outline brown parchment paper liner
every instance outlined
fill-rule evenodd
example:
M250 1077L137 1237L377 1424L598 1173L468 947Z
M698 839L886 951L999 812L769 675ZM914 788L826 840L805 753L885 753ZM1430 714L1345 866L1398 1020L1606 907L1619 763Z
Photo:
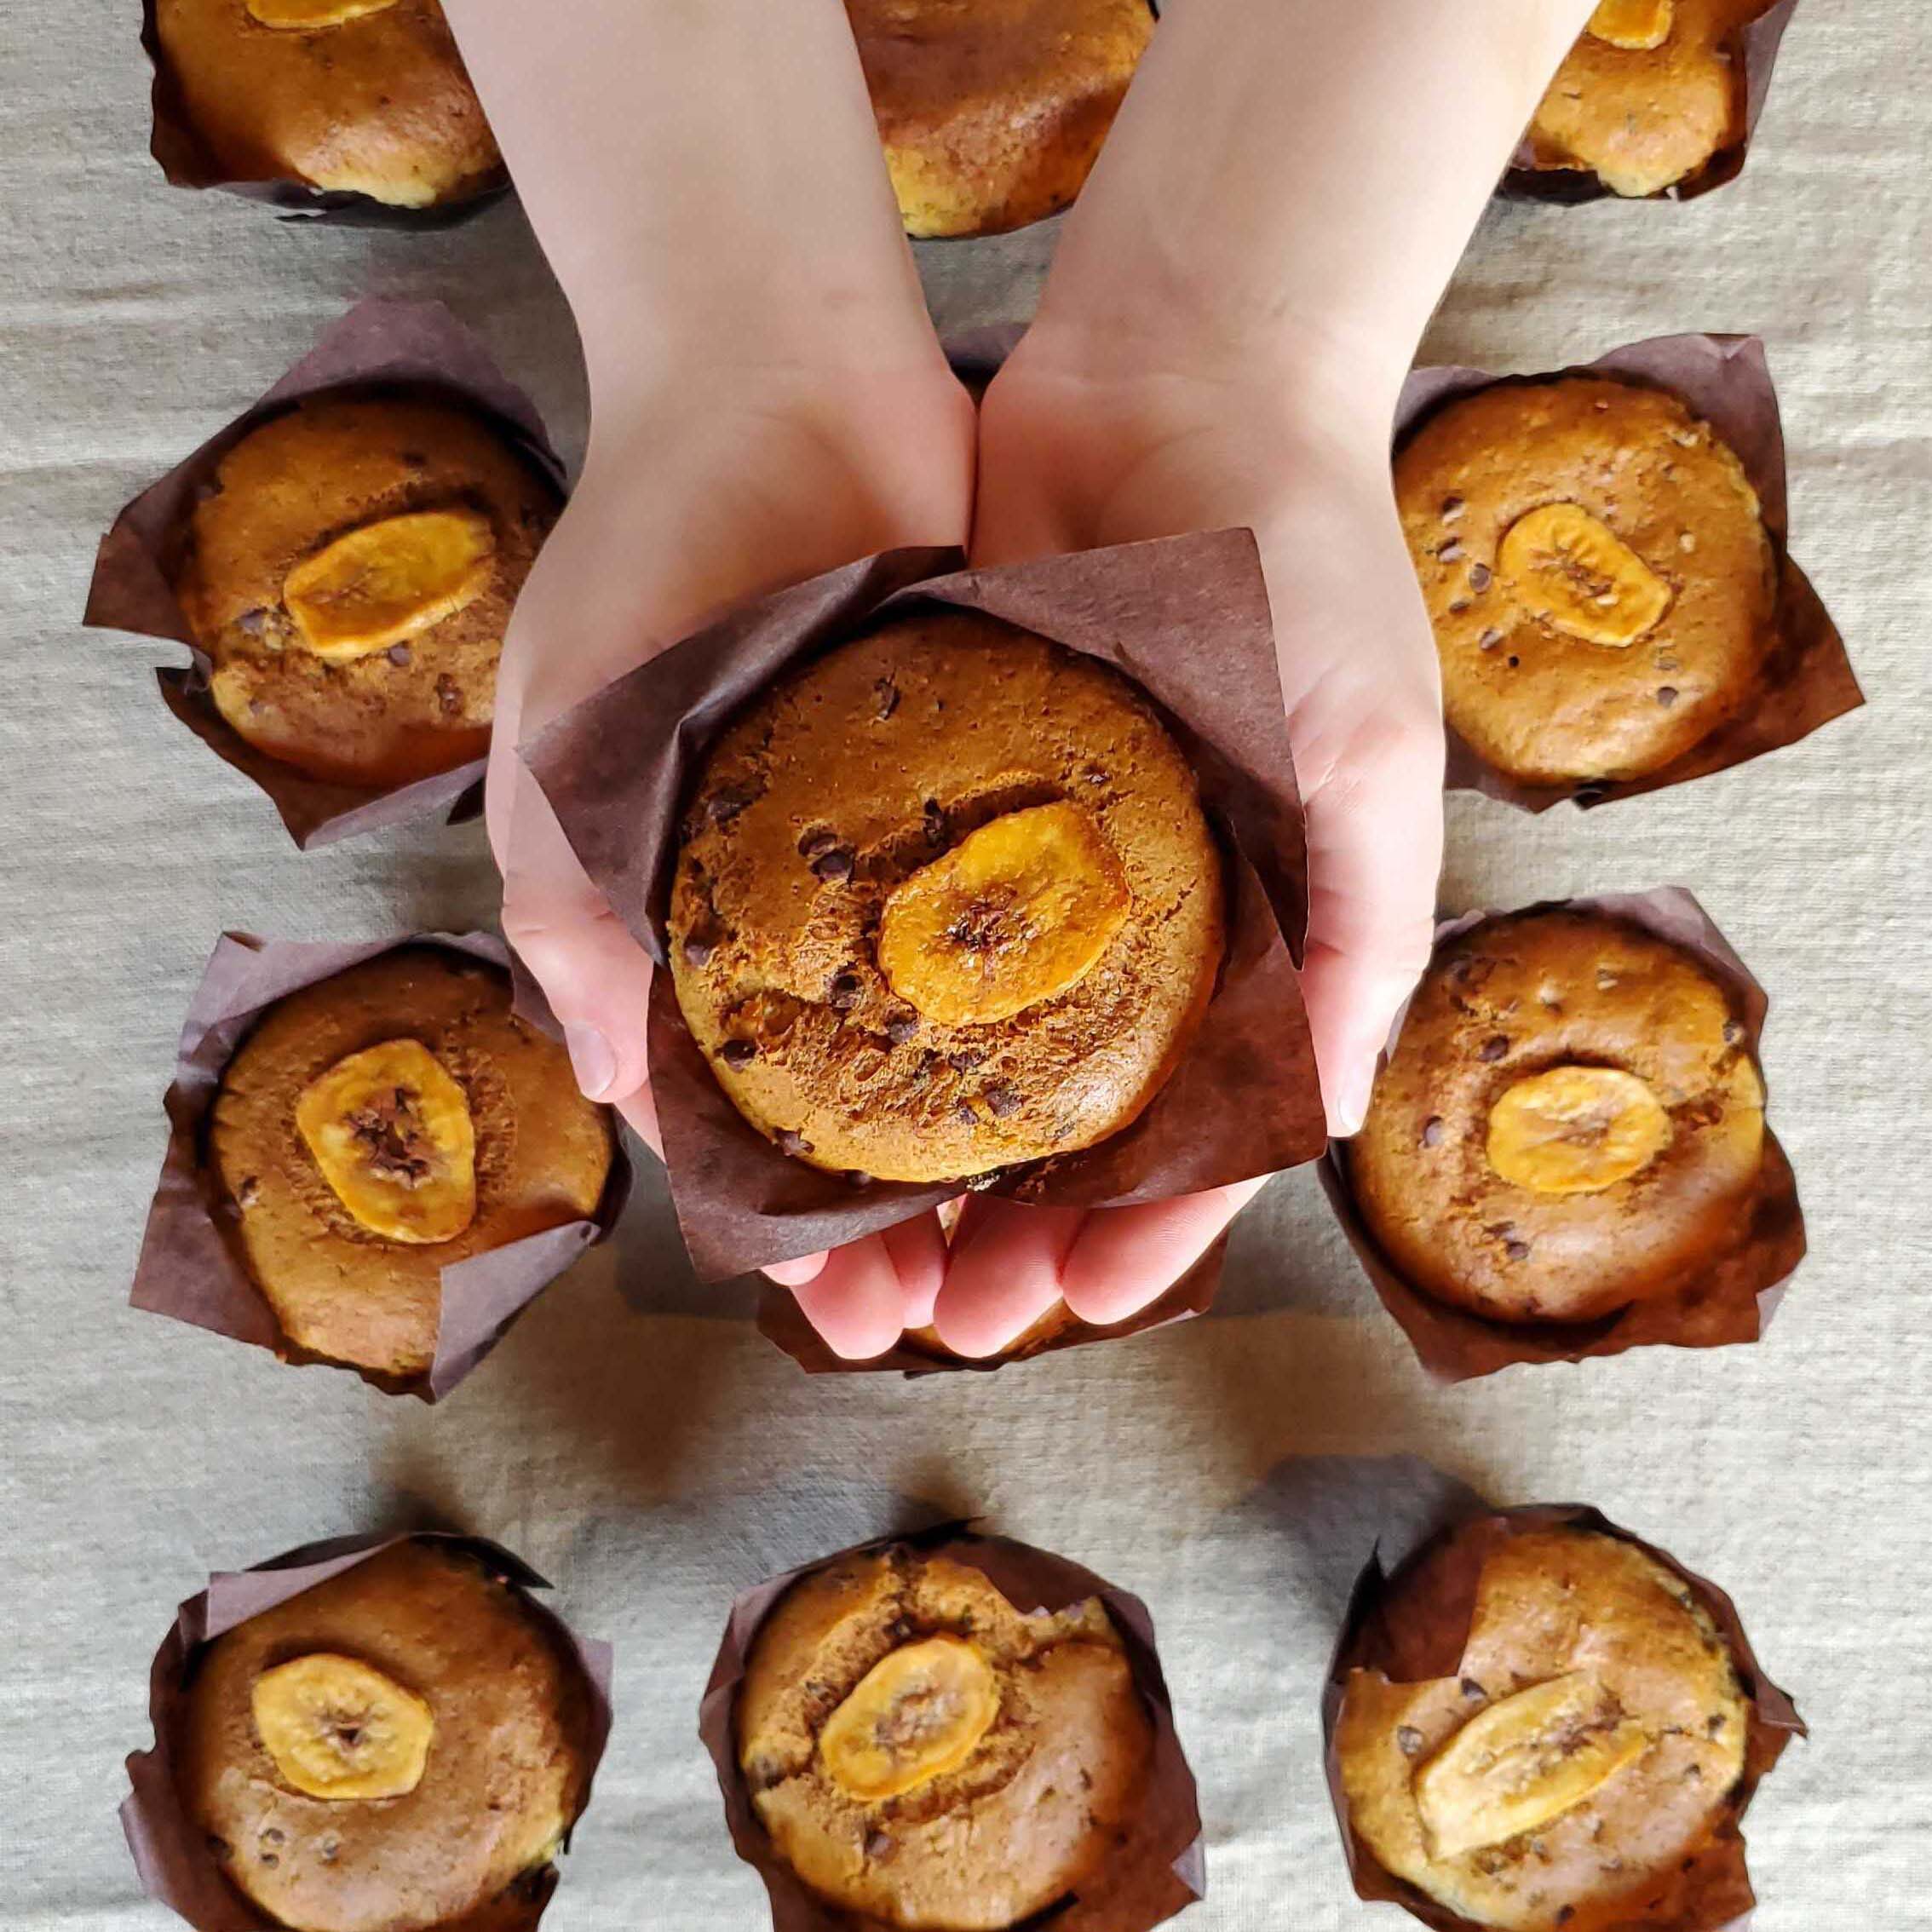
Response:
M837 1561L898 1546L979 1570L1017 1610L1052 1613L1093 1596L1102 1601L1123 1639L1131 1672L1153 1727L1153 1757L1139 1818L1130 1840L1113 1852L1091 1882L1024 1923L1031 1932L1149 1932L1205 1894L1205 1845L1195 1784L1175 1728L1171 1701L1158 1657L1152 1619L1142 1601L1067 1559L1005 1538L978 1534L957 1521L917 1532L881 1538L805 1565L744 1591L735 1599L699 1711L699 1734L716 1767L731 1838L739 1858L756 1869L769 1895L773 1932L851 1932L859 1921L809 1891L784 1861L758 1820L738 1762L734 1723L738 1693L757 1630L779 1599L796 1582Z
M883 1355L858 1362L838 1357L814 1330L791 1292L768 1281L762 1289L757 1315L759 1331L811 1374L899 1372L909 1377L954 1371L992 1372L1007 1366L1097 1342L1120 1339L1187 1320L1208 1311L1219 1289L1228 1239L1225 1233L1170 1288L1136 1315L1116 1324L1099 1325L1081 1321L1059 1303L1057 1320L1050 1317L1001 1354L981 1360L958 1357L910 1333Z
M434 946L509 971L509 949L492 934L419 934L365 942L294 942L225 932L211 954L184 1023L173 1080L164 1100L171 1130L129 1298L131 1305L274 1351L285 1360L348 1370L385 1393L413 1394L432 1404L448 1394L489 1354L519 1314L614 1226L628 1197L632 1171L621 1136L614 1132L612 1167L596 1213L443 1268L440 1320L434 1357L427 1375L400 1381L306 1353L290 1345L246 1268L219 1184L204 1159L207 1127L225 1067L256 1021L274 1002L363 963L409 946ZM547 1032L557 1032L546 1008L532 1009L532 988L519 986L516 1010Z
M475 1555L494 1575L513 1586L580 1670L588 1695L584 1807L611 1730L612 1647L606 1642L579 1638L549 1609L527 1598L527 1593L551 1587L541 1576L499 1545L482 1538L439 1532L342 1538L308 1544L246 1571L211 1574L206 1588L182 1603L152 1666L149 1699L155 1742L126 1759L131 1791L119 1808L124 1830L144 1891L203 1932L279 1932L279 1923L260 1911L227 1881L182 1800L175 1781L174 1743L197 1659L203 1647L236 1626L354 1567L400 1541L446 1543ZM541 1917L559 1877L554 1863L516 1889L527 1897L527 1913L505 1922L501 1932L526 1932Z
M505 169L465 198L422 210L387 204L359 192L321 189L296 176L243 181L228 176L192 120L180 84L159 43L155 0L144 0L141 43L152 67L150 152L170 186L195 189L214 188L277 209L285 219L377 228L434 229L459 225L507 195L510 183Z
M485 761L480 758L399 788L385 790L316 779L255 748L221 716L208 690L211 667L174 591L193 505L229 449L259 424L312 396L332 390L394 388L434 392L484 416L564 497L565 469L529 397L503 376L480 340L440 303L368 300L352 308L265 395L121 509L100 546L83 622L87 627L129 632L186 645L193 660L189 669L158 668L159 693L170 711L213 751L267 795L297 845L307 848L437 814L472 817L479 803Z
M1319 1156L1323 1114L1296 967L1306 919L1305 845L1266 599L1252 534L1228 530L965 572L955 550L899 549L854 563L748 606L661 653L556 721L523 753L593 881L660 968L666 958L665 914L681 809L710 745L739 708L785 670L883 621L932 604L979 610L1114 665L1157 704L1199 776L1204 802L1222 838L1229 897L1228 948L1218 986L1196 1037L1168 1081L1136 1122L1092 1148L975 1181L972 1186L1029 1203L1087 1207L1164 1199L1273 1172ZM708 1279L733 1275L874 1233L957 1195L963 1183L854 1182L785 1156L737 1112L684 1023L668 971L652 982L648 1056L675 1208L695 1268Z
M1736 453L1758 497L1780 573L1773 646L1754 699L1690 750L1647 776L1624 780L1580 779L1542 785L1526 783L1490 767L1450 727L1446 779L1449 789L1476 791L1537 814L1567 798L1584 808L1665 788L1730 768L1798 740L1865 702L1838 631L1808 579L1787 553L1788 510L1785 451L1779 404L1761 339L1750 336L1688 334L1650 339L1619 348L1590 363L1536 375L1503 377L1467 366L1418 367L1406 380L1398 407L1394 435L1398 448L1437 408L1489 387L1549 381L1558 376L1606 375L1673 392L1711 425Z
M1779 0L1739 33L1735 58L1742 61L1745 98L1745 128L1741 140L1720 151L1691 175L1647 198L1617 196L1592 170L1537 166L1533 144L1527 129L1498 188L1509 198L1571 204L1607 199L1691 200L1730 182L1742 171L1769 89L1781 42L1798 0Z
M1653 1932L1716 1932L1743 1926L1754 1904L1739 1822L1757 1789L1792 1737L1808 1734L1790 1698L1762 1673L1729 1596L1669 1555L1585 1505L1535 1505L1470 1515L1445 1527L1390 1573L1384 1573L1379 1550L1371 1557L1356 1584L1324 1689L1321 1709L1327 1784L1357 1896L1396 1904L1438 1932L1483 1932L1481 1929L1385 1871L1352 1829L1337 1746L1337 1722L1348 1676L1355 1669L1378 1671L1395 1682L1420 1682L1457 1674L1470 1630L1477 1584L1484 1562L1504 1542L1527 1532L1561 1527L1599 1532L1630 1544L1681 1579L1712 1619L1728 1645L1750 1707L1745 1770L1725 1820L1708 1843L1657 1883L1665 1902L1632 1921Z
M1705 1348L1760 1340L1807 1248L1795 1176L1780 1145L1767 1123L1759 1179L1737 1245L1716 1257L1685 1287L1584 1323L1535 1324L1492 1320L1437 1300L1405 1279L1378 1245L1354 1198L1346 1141L1332 1142L1317 1173L1348 1242L1378 1295L1431 1373L1449 1383L1476 1378L1518 1363L1574 1362L1654 1345ZM1752 1058L1757 1060L1768 997L1688 891L1668 887L1641 894L1602 895L1539 903L1522 911L1561 909L1600 913L1628 921L1690 953L1733 994ZM1436 950L1490 918L1510 916L1478 910L1438 926ZM1392 1026L1384 1061L1400 1036L1406 1004Z

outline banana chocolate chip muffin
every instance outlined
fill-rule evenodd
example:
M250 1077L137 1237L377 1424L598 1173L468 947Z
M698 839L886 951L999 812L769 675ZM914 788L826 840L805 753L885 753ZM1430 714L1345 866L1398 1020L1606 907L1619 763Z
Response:
M1737 712L1755 693L1775 641L1776 562L1756 493L1734 452L1673 394L1607 377L1580 376L1491 385L1432 413L1397 454L1394 477L1400 515L1436 634L1448 722L1486 763L1527 784L1642 777L1690 750Z
M161 60L196 135L226 178L236 181L297 181L319 190L353 193L400 208L422 209L469 199L503 181L503 161L438 0L154 0L154 22Z
M264 1013L226 1067L210 1118L209 1159L233 1216L245 1265L295 1348L399 1380L426 1373L435 1357L444 1268L595 1213L614 1157L608 1111L582 1097L563 1048L513 1012L509 976L492 965L434 947L411 946L386 954L287 996Z
M1126 1837L1147 1777L1152 1728L1116 1627L1097 1598L1051 1613L1021 1612L979 1570L946 1557L899 1547L846 1557L801 1579L779 1602L757 1632L736 1707L737 1754L758 1818L785 1860L809 1889L864 1924L922 1932L1000 1932L1053 1904L1090 1876Z
M1155 26L1147 0L846 0L906 228L914 237L957 237L1001 232L1033 222L1068 205L1079 193Z
M274 1924L308 1932L520 1932L538 1917L554 1860L587 1797L592 1700L581 1666L549 1619L461 1546L415 1539L398 1544L227 1630L201 1655L180 1721L178 1787L226 1877Z
M1347 1159L1357 1205L1374 1239L1400 1274L1425 1293L1492 1320L1579 1322L1680 1288L1743 1238L1765 1147L1763 1085L1732 993L1694 955L1623 918L1579 910L1550 910L1488 919L1439 948L1414 997Z
M1658 194L1698 175L1716 157L1735 147L1745 138L1746 106L1742 31L1767 10L1773 0L1601 0L1579 41L1561 66L1532 121L1527 140L1534 170L1592 172L1613 193L1629 198Z
M1680 1877L1731 1823L1746 1762L1751 1707L1728 1641L1689 1585L1636 1545L1596 1531L1555 1526L1495 1539L1481 1559L1466 1646L1453 1675L1417 1682L1394 1681L1380 1670L1356 1668L1348 1675L1333 1739L1351 1830L1378 1865L1472 1925L1517 1932L1595 1932L1654 1923L1677 1925ZM1395 1579L1379 1613L1399 1652L1404 1625L1438 1615L1455 1567L1473 1558L1453 1538Z
M1223 946L1225 883L1193 773L1153 710L1122 676L1094 660L975 612L940 612L891 622L784 678L723 733L701 772L676 860L669 919L676 997L693 1033L739 1111L786 1152L819 1167L895 1180L949 1180L1090 1146L1129 1124L1153 1098L1187 1046L1212 994Z
M392 789L478 759L488 748L498 654L513 604L561 504L556 488L476 412L428 394L323 395L259 424L227 451L193 512L174 588L198 643L212 661L210 693L224 720L252 746L313 778L344 784Z

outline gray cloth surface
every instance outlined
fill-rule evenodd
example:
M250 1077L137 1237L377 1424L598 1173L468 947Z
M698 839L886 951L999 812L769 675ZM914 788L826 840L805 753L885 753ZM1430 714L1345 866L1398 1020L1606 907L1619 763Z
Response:
M95 539L122 501L258 393L355 298L371 292L446 298L537 395L567 451L581 448L584 395L569 320L514 204L445 234L295 229L230 198L170 192L149 165L135 0L9 0L0 13L0 589L9 681L0 728L6 868L0 1375L7 1561L0 1677L0 1919L16 1932L158 1932L166 1913L137 1896L115 1818L124 1752L146 1741L145 1671L174 1607L214 1567L240 1567L314 1537L438 1516L505 1542L556 1581L566 1614L618 1643L616 1735L548 1924L561 1932L757 1927L762 1898L728 1849L694 1713L727 1601L741 1584L897 1522L917 1499L1062 1550L1145 1596L1155 1613L1208 1824L1210 1896L1187 1922L1201 1932L1324 1931L1399 1922L1349 1895L1320 1779L1315 1698L1347 1582L1379 1527L1412 1514L1416 1456L1503 1500L1591 1501L1733 1590L1763 1658L1814 1724L1762 1793L1750 1824L1763 1932L1872 1932L1932 1923L1932 1774L1920 1705L1931 1676L1932 1437L1926 1429L1932 936L1927 920L1932 250L1923 9L1917 0L1808 0L1796 21L1746 175L1693 206L1494 207L1429 337L1430 359L1539 368L1685 327L1760 331L1768 340L1791 445L1794 548L1843 624L1872 704L1771 760L1589 816L1453 802L1446 907L1681 882L1695 889L1773 995L1765 1054L1774 1118L1800 1175L1814 1249L1765 1346L1712 1355L1651 1352L1441 1389L1426 1381L1357 1273L1308 1174L1278 1181L1240 1224L1221 1308L1187 1327L981 1379L808 1381L749 1328L741 1298L693 1286L655 1178L647 1177L621 1239L558 1285L474 1380L435 1412L126 1308L125 1291L164 1135L159 1102L187 998L221 928L331 938L487 921L493 883L480 830L422 830L300 855L257 795L164 716L147 668L170 651L77 628ZM924 254L941 320L962 327L1025 313L1051 231Z

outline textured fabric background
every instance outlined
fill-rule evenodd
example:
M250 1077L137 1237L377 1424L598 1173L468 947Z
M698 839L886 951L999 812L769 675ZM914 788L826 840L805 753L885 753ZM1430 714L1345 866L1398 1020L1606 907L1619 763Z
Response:
M1783 390L1793 465L1794 547L1840 618L1872 703L1804 745L1678 792L1536 821L1473 799L1453 803L1446 906L1679 882L1693 886L1772 991L1766 1057L1774 1116L1800 1174L1814 1248L1764 1347L1694 1357L1653 1353L1440 1390L1425 1381L1355 1271L1308 1175L1278 1182L1240 1224L1221 1308L1183 1329L981 1379L809 1381L758 1339L730 1296L694 1291L650 1180L620 1241L558 1285L473 1382L437 1412L126 1309L124 1297L164 1136L159 1101L184 1004L220 928L334 938L487 920L493 893L481 831L424 831L299 855L256 796L161 712L148 667L166 652L77 628L94 542L119 503L262 388L359 295L443 296L538 395L566 451L581 448L584 402L569 320L514 204L445 235L297 229L229 198L170 192L149 166L135 0L7 0L0 10L0 576L7 683L0 723L5 862L0 1383L7 1555L0 1624L0 1919L17 1932L158 1932L167 1915L137 1898L114 1816L124 1752L146 1740L145 1670L175 1605L215 1566L242 1566L316 1536L440 1516L506 1542L556 1580L566 1613L618 1644L617 1734L549 1923L559 1932L756 1932L762 1900L728 1849L693 1717L727 1601L741 1584L898 1522L918 1499L1061 1550L1145 1595L1153 1609L1208 1819L1211 1891L1198 1932L1326 1931L1399 1923L1349 1895L1318 1769L1315 1693L1347 1581L1379 1527L1412 1515L1420 1457L1502 1500L1590 1500L1733 1590L1765 1660L1813 1721L1751 1819L1762 1932L1883 1932L1932 1923L1932 1773L1923 1705L1931 1673L1932 1440L1928 1434L1929 869L1932 239L1925 11L1917 0L1807 0L1742 181L1696 204L1492 209L1429 339L1433 359L1546 367L1641 335L1695 327L1762 331ZM927 255L941 319L958 327L1026 312L1051 232Z

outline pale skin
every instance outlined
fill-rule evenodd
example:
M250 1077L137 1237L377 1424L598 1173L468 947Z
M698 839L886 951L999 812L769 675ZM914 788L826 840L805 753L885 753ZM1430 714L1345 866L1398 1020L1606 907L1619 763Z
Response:
M538 14L522 0L445 0L527 211L578 319L589 376L593 428L583 477L520 602L502 663L488 795L489 832L504 879L503 926L565 1023L580 1083L656 1141L643 1031L650 964L583 874L515 750L559 713L727 606L894 544L961 544L985 563L1189 531L1244 525L1259 538L1309 837L1311 906L1305 992L1331 1130L1357 1128L1388 1023L1427 957L1440 847L1442 740L1435 649L1391 502L1387 443L1396 394L1429 317L1521 129L1591 9L1587 0L1484 0L1481 34L1442 32L1440 0L1182 0L1167 11L1095 171L1065 227L1038 319L975 413L939 351L895 210L841 0L562 0ZM993 1354L1062 1298L1085 1320L1121 1320L1179 1279L1262 1182L1163 1203L1088 1213L969 1198L949 1250L934 1216L773 1269L838 1353L862 1360L929 1321L962 1353Z

